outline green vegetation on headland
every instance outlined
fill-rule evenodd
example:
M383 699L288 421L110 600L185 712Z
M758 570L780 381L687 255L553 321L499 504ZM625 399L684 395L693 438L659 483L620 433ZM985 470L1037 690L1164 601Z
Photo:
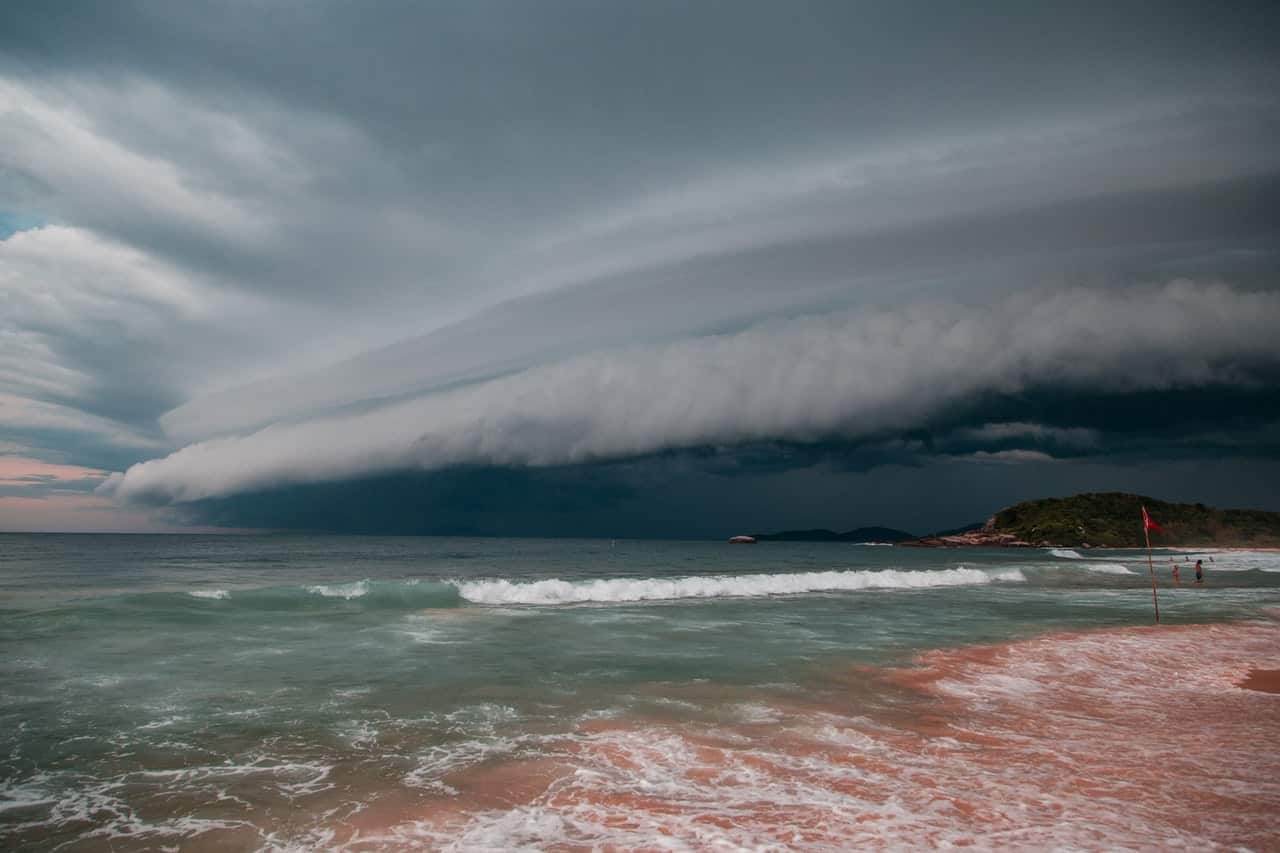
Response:
M914 534L886 527L863 527L841 533L826 529L795 530L769 534L754 534L753 538L759 541L818 541L841 542L901 542L916 539Z
M1141 495L1112 492L1081 494L1065 498L1048 498L1023 502L996 512L985 524L975 524L917 538L908 532L886 527L863 527L841 533L826 529L793 530L752 536L757 541L882 542L921 547L1143 547L1142 506L1163 529L1163 533L1152 531L1151 544L1155 547L1280 547L1280 513L1245 509L1220 510L1202 504L1172 503Z
M1202 504L1172 503L1141 495L1111 492L1082 494L1064 498L1048 498L1020 503L997 512L981 529L968 534L928 537L912 544L940 546L986 545L1060 547L1140 547L1145 545L1141 512L1143 505L1165 532L1151 532L1151 544L1156 547L1167 546L1280 547L1280 513L1257 510L1220 510Z

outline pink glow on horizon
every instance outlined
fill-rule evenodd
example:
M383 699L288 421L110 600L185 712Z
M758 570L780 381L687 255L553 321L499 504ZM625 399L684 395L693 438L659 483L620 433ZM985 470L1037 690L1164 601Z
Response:
M0 496L0 531L7 532L161 532L172 528L156 524L146 512L119 508L108 499L86 494L60 494L38 497Z
M33 484L33 478L40 481L77 481L89 479L104 479L109 472L76 465L57 464L20 456L0 456L0 485L11 486L20 486Z
M0 495L0 532L186 532L193 529L158 522L150 512L119 506L111 500L71 486L84 481L103 480L109 472L82 466L48 462L28 457L0 455L0 488L32 490L30 495ZM59 488L59 484L67 484L67 488Z

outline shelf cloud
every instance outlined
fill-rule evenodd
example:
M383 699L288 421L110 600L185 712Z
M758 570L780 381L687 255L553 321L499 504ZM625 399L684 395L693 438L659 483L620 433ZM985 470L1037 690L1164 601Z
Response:
M1244 387L1272 381L1280 369L1280 344L1273 333L1280 316L1280 293L1242 291L1225 286L1176 281L1163 286L1112 291L1075 288L1011 297L991 305L912 304L893 310L849 311L767 322L738 332L576 357L473 385L354 413L273 425L247 435L197 443L114 476L101 488L120 497L190 501L283 485L411 469L430 470L458 465L543 466L578 464L702 446L777 441L857 440L929 427L933 419L975 397L1013 395L1042 388L1110 394L1213 386ZM971 436L998 438L1021 434L1082 441L1082 431L987 425L970 431Z
M659 3L638 5L462 3L380 9L325 2L273 12L235 1L191 10L147 1L65 10L19 1L0 11L0 456L112 472L93 500L156 515L244 498L236 526L275 525L264 496L291 487L352 484L371 477L528 470L554 493L649 495L688 461L705 506L806 470L808 493L850 496L879 466L910 465L945 480L952 464L985 465L974 477L1009 477L1043 464L1073 484L1085 465L1140 459L1181 472L1169 488L1190 494L1223 457L1272 460L1276 446L1276 298L1280 261L1280 18L1273 4L1115 4L1088 14L1052 6L809 3L803 15L773 3ZM57 496L29 493L23 518L47 508L56 527ZM969 521L950 508L937 526Z

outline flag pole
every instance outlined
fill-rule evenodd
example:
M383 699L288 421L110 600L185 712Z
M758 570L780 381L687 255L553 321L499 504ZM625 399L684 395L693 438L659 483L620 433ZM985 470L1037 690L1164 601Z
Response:
M1144 518L1143 520L1144 534L1148 555L1149 571L1151 580L1153 597L1153 602L1155 613L1155 621L1158 625L1160 621L1156 583L1152 561L1149 533L1149 526L1147 522L1147 514L1144 506L1143 511Z

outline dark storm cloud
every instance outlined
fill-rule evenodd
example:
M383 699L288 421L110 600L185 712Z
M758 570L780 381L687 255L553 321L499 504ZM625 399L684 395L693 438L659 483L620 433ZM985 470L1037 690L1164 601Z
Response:
M345 478L376 471L447 468L462 464L556 466L647 454L669 448L740 444L787 437L802 441L841 437L858 440L912 429L982 398L1014 398L1025 393L1102 393L1115 396L1203 388L1244 391L1269 384L1280 369L1280 347L1273 332L1280 321L1280 291L1251 292L1176 282L1163 287L1034 291L983 305L916 302L896 309L854 310L761 323L736 333L580 356L491 380L369 410L274 424L252 433L202 441L114 476L103 488L124 498L161 497L188 502L281 484Z
M626 504L636 491L625 478L625 471L590 466L559 469L518 469L462 468L430 474L399 474L270 490L229 499L201 501L179 507L174 511L190 522L236 527L251 519L248 526L374 534L495 535L573 536L594 528L599 536L606 522L619 516L619 507Z
M1099 157L1088 157L1096 188L1133 180L1134 165L1124 153L1153 121L1173 120L1162 135L1204 134L1181 180L1200 181L1254 166L1273 137L1274 102L1277 72L1268 56L1278 17L1264 3L1219 15L1209 6L1140 4L1061 10L970 4L963 9L808 3L802 13L781 4L644 4L638 8L592 4L417 4L193 7L144 3L101 6L9 5L0 53L17 79L42 82L85 110L94 127L129 155L171 163L180 185L163 204L119 203L132 195L102 186L62 202L59 182L12 163L13 169L53 186L51 209L201 270L220 271L252 288L274 287L342 302L357 277L363 289L438 288L431 278L479 278L474 287L495 287L453 243L517 238L531 227L601 218L622 201L713 177L823 162L848 151L896 150L899 156L863 169L927 171L981 146L974 135L1027 133L1041 143L1089 152L1079 129L1101 121L1120 125L1099 135L1114 174L1098 175ZM282 215L260 191L290 198L291 178L305 184L306 215ZM197 217L179 196L199 190L205 211ZM397 239L395 221L408 218L416 239ZM989 174L986 193L998 199L1002 181ZM723 214L717 192L707 206ZM499 267L494 278L521 273Z
M27 455L127 470L108 489L122 498L258 507L266 524L272 495L359 492L358 482L429 468L421 499L460 524L523 477L565 496L603 464L626 494L642 468L704 460L687 481L692 494L733 470L737 479L869 476L897 464L941 474L955 458L989 466L1095 464L1090 460L1274 453L1276 275L1280 268L1280 67L1273 57L1280 17L1273 4L978 4L518 3L390 4L6 4L0 16L0 430ZM485 524L526 527L527 505ZM553 518L590 517L583 506Z
M1276 458L1236 457L1214 460L1143 460L1140 464L1098 458L1071 464L1029 457L933 457L908 466L885 461L870 469L853 471L820 463L807 467L723 477L683 458L664 457L639 463L554 469L472 469L363 478L354 481L296 486L179 505L169 512L188 523L379 534L706 538L818 526L839 530L881 524L920 534L981 521L997 510L1021 500L1096 490L1123 490L1227 507L1264 505L1273 500L1273 483L1280 471Z
M381 3L373 7L338 2L269 7L247 2L192 8L159 2L63 5L9 3L3 48L13 63L30 69L95 73L112 70L156 76L201 93L265 94L322 111L354 113L399 131L388 138L414 145L449 117L451 134L483 141L487 125L565 125L582 133L587 150L610 134L643 134L644 151L661 155L674 136L745 143L743 132L789 144L795 118L817 119L830 129L895 118L904 125L936 126L939 115L921 115L920 107L932 106L944 115L985 122L1046 99L1087 105L1148 95L1153 81L1166 91L1262 87L1275 77L1269 60L1278 16L1270 3L1235 4L1228 15L1209 3L1088 3L1070 7L973 3L954 9L930 3L806 3L803 9L772 3L712 2L694 5L672 2L612 6L589 2L530 4L488 2L445 4Z
M822 310L849 301L877 304L911 296L914 282L942 277L950 283L970 278L984 290L1002 292L1064 283L1064 262L1079 281L1155 280L1208 261L1220 276L1263 286L1271 284L1280 254L1280 176L1086 199L1010 214L963 217L861 236L839 236L689 261L595 281L590 285L511 301L449 327L318 370L232 390L182 405L164 417L165 428L178 438L194 439L365 400L384 399L502 374L523 363L548 361L574 352L605 347L629 340L737 329L780 310ZM1240 254L1221 250L1239 238L1249 240L1256 250Z

